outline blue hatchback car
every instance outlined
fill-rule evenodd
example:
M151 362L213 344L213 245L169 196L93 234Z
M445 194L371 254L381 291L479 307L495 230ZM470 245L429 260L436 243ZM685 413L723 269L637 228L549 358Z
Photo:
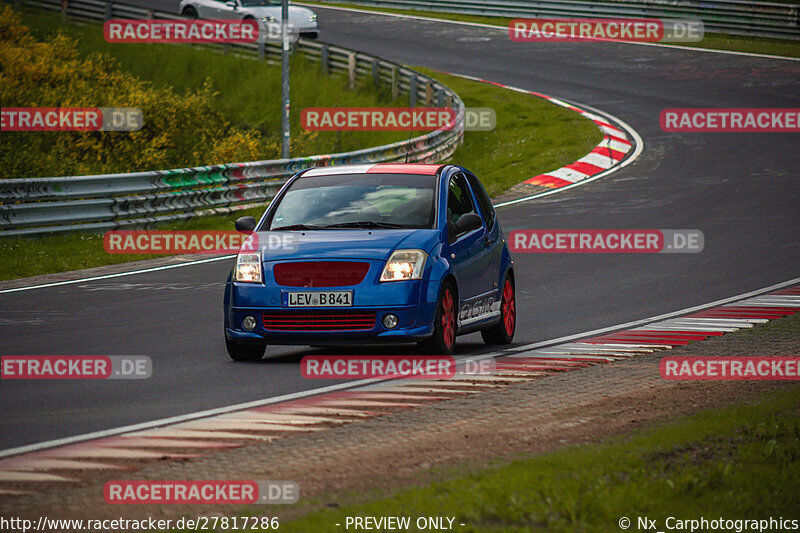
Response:
M464 168L451 165L405 164L372 164L366 165L313 168L296 174L281 188L259 221L245 216L236 221L236 230L251 234L250 245L241 249L226 285L224 297L225 342L230 357L236 361L261 359L268 344L326 345L418 342L424 355L452 354L457 335L480 331L486 344L510 344L515 333L516 315L513 262L491 202L477 178Z

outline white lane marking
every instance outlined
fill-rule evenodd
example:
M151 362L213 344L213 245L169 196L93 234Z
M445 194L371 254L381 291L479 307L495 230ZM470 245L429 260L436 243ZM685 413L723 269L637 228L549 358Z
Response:
M629 343L622 341L605 342L593 343L600 346L604 346L618 348L634 347L641 348L647 347L662 350L672 349L673 345L667 344L636 344L634 339Z
M0 458L12 456L39 450L107 437L134 432L139 432L213 416L294 400L368 384L383 381L378 379L366 379L354 382L338 384L279 396L271 398L248 402L181 415L135 424L68 437L12 448L0 451Z
M617 331L630 329L634 327L650 324L718 306L771 292L800 283L800 278L795 278L790 280L738 295L656 316L598 329L583 333L569 335L551 340L515 347L514 352L551 346L575 340ZM711 319L716 321L719 319Z
M752 327L754 323L739 319L719 318L677 318L670 321L670 323L679 324L693 324L699 326L709 325L710 326L735 327Z
M600 142L597 147L602 148L609 148L623 153L627 153L631 148L631 146L607 137Z
M549 176L561 179L572 183L576 183L585 180L589 175L583 172L573 169L565 167L564 167L544 173L545 176ZM499 203L496 207L500 207Z
M228 255L224 256L175 264L111 274L50 283L0 290L0 294L10 293L29 290L80 283L113 278L164 270L206 263L235 258L237 255Z
M500 30L507 33L509 27L489 24L445 19L415 15L410 15L377 11L365 9L332 6L327 4L305 3L294 3L294 5L345 11L358 12L400 18L404 18L461 25L494 29ZM694 47L674 44L630 41L605 41L610 43L660 47L688 51L714 53L783 60L796 61L800 61L800 58L750 52L733 51Z
M629 331L637 331L660 332L668 333L678 331L682 331L702 333L711 332L709 333L718 332L729 332L736 331L738 328L723 328L715 327L715 328L684 325L665 325L661 323L657 323L652 325L635 328Z
M538 352L539 351L524 355L516 355L510 357L521 358L542 359L544 360L556 358L561 359L567 359L577 361L596 359L602 359L608 361L615 361L621 358L607 354L572 354L557 352L558 353ZM629 354L622 357L628 357L631 355Z
M607 169L614 165L616 161L608 156L595 152L591 152L577 161L580 162L590 164L596 166L600 168Z
M0 458L91 440L138 431L140 436L146 430L158 431L167 430L163 426L264 406L335 391L388 381L384 379L366 379L345 383L249 402L166 418L158 420L99 431L12 448L0 451ZM698 311L757 296L800 283L800 278L795 278L790 280L738 295L665 314L571 335L521 346L511 350L463 358L463 361L476 361L528 351L555 346L579 339L654 323ZM409 385L424 385L447 386L448 382L439 380L421 380ZM489 386L489 383L472 382L471 386ZM578 342L572 345L594 346ZM458 381L458 385L465 386L468 382ZM622 351L628 351L632 346L626 345ZM199 434L210 434L214 432L195 432ZM611 345L596 345L599 348ZM653 349L652 345L643 349ZM713 319L716 323L721 321Z

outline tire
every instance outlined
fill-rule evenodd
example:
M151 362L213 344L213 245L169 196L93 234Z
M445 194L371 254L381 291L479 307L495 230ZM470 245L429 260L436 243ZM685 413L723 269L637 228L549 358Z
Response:
M241 344L231 341L226 338L225 341L227 351L231 359L235 361L258 361L262 359L265 353L266 345L252 344Z
M481 331L481 335L484 341L488 345L497 345L508 344L512 342L514 336L516 323L515 289L513 279L507 275L504 283L501 304L501 318L499 322L493 326Z
M443 285L437 306L437 309L434 320L434 332L432 336L420 343L421 348L426 355L451 355L454 351L456 335L457 296L453 285L450 281L446 281Z
M182 12L182 15L187 17L191 19L196 19L198 18L198 14L195 8L191 6L186 6Z

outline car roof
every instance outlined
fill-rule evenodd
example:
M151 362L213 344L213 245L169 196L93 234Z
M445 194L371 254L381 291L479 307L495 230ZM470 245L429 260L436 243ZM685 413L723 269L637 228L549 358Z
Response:
M440 164L430 164L381 163L377 164L355 165L344 165L313 168L303 173L301 177L315 177L331 175L350 174L372 174L376 173L393 174L403 174L436 175L439 170L445 166Z

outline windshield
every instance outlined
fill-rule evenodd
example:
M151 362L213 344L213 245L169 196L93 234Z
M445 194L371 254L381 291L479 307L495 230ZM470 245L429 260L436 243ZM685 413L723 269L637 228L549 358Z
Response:
M280 201L269 225L270 230L287 229L310 229L367 228L371 229L432 228L434 221L434 197L436 176L396 174L339 175L301 178L295 181Z
M244 7L270 6L281 6L281 0L240 0L241 5Z

